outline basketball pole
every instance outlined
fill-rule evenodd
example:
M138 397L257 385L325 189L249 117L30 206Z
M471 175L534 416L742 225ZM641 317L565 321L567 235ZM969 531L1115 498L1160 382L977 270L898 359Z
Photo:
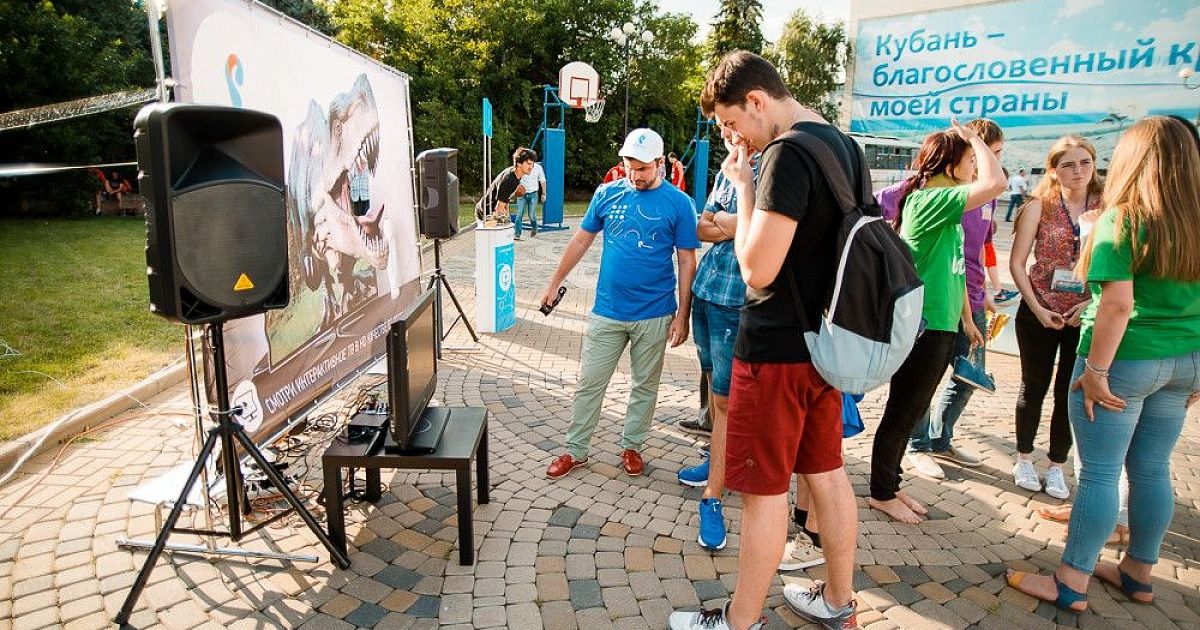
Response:
M696 128L694 135L681 159L688 173L692 173L692 198L697 209L703 208L707 200L707 190L709 166L709 135L714 122L704 116L702 110L697 106Z
M556 231L570 229L563 224L565 173L565 113L570 106L559 97L558 86L543 85L543 121L529 146L536 148L542 161L547 183L546 200L542 205L543 222L537 227L539 231ZM551 126L551 113L555 109L559 116L557 126Z

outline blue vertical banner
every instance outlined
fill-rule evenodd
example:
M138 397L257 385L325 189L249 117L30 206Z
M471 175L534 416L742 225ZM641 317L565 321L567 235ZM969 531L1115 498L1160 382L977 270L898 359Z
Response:
M513 268L514 262L514 246L511 242L494 248L495 280L495 330L499 332L507 329L515 324L515 285Z
M489 138L493 136L493 110L490 101L486 96L482 100L482 131L483 135Z

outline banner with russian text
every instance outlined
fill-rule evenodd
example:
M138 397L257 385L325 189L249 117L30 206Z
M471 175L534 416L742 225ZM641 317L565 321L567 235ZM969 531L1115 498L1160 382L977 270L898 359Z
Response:
M1052 141L1071 132L1094 142L1103 168L1120 132L1140 117L1152 114L1176 114L1195 120L1200 112L1200 91L1189 90L1179 72L1188 68L1200 75L1200 4L1193 0L1142 0L1134 4L1121 0L1020 0L861 21L857 35L853 78L851 131L919 140L927 133L947 127L950 117L965 121L982 116L994 119L1006 132L1004 163L1010 168L1040 166Z
M268 439L298 412L385 353L385 339L390 323L419 294L421 267L416 228L413 179L412 127L408 77L344 46L259 3L245 0L171 0L167 14L173 77L178 80L177 101L226 105L269 112L280 119L283 125L291 302L287 308L229 322L225 325L226 363L232 404L240 410L240 419L255 440ZM206 347L205 361L208 398L213 400L212 351Z

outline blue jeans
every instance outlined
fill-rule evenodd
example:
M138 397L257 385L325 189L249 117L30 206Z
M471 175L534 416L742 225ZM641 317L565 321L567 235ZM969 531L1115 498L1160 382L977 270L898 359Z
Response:
M515 236L520 236L522 232L523 223L527 210L532 227L532 231L536 236L537 230L537 216L538 192L534 192L525 194L517 198L516 203L517 211L517 215L513 222L514 224Z
M1140 563L1153 564L1157 562L1162 541L1173 515L1174 503L1170 472L1170 456L1185 422L1187 398L1195 391L1200 390L1200 351L1165 359L1147 360L1117 360L1111 365L1109 381L1111 391L1126 402L1125 410L1118 412L1094 406L1094 422L1088 420L1084 410L1082 390L1072 391L1069 402L1069 415L1082 468L1062 561L1071 568L1090 574L1107 539L1113 530L1118 517L1118 478L1124 461L1129 481L1129 556ZM1078 357L1072 381L1083 373L1085 357Z
M971 397L975 388L952 378L943 392L935 412L940 419L942 428L939 435L932 435L929 409L918 421L910 437L909 450L916 452L945 451L950 450L954 427ZM954 356L951 360L951 366L961 356L967 356L970 352L970 342L960 326L954 344ZM980 331L987 330L987 317L984 309L971 312L973 321ZM973 359L980 368L984 370L986 353L982 348L977 350Z
M702 372L711 372L710 387L715 394L728 397L730 389L734 344L736 340L739 326L740 308L723 306L701 298L693 298L692 307L692 335L696 345Z
M1024 196L1020 194L1011 194L1006 214L1006 221L1011 221L1014 208L1020 208L1024 202Z

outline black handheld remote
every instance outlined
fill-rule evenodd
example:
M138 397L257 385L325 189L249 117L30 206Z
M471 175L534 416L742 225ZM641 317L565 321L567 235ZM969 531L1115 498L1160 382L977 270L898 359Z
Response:
M545 304L541 305L540 310L544 315L548 316L561 301L566 292L566 286L560 286L557 292L557 295L551 304Z

